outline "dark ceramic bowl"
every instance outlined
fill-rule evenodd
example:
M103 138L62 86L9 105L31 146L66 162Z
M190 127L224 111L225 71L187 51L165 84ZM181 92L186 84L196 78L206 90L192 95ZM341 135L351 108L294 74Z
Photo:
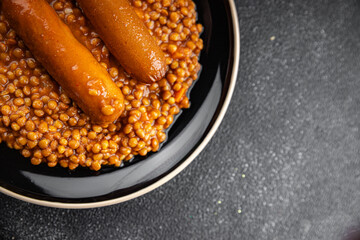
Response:
M204 31L202 35L204 46L200 61L203 67L199 78L192 89L190 94L191 108L182 111L173 125L168 131L168 138L159 151L151 154L144 158L136 158L121 168L106 167L97 172L82 168L71 171L60 167L50 168L45 165L33 166L28 159L24 159L17 151L8 149L4 144L0 144L0 150L2 163L0 171L0 192L25 201L46 206L64 208L88 208L104 206L122 202L142 195L164 184L185 168L202 150L214 134L224 116L232 95L236 81L239 59L239 33L237 15L235 5L232 0L194 0L197 6L199 22L204 25Z

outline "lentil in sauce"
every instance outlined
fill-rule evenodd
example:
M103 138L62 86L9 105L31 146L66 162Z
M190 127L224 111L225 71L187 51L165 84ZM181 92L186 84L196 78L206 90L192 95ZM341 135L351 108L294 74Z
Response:
M125 109L119 119L113 123L104 125L93 125L90 120L49 75L11 28L1 12L0 15L0 142L5 141L8 147L20 150L23 156L31 159L31 163L35 165L45 163L50 167L60 166L73 170L79 166L86 167L96 171L103 165L111 165L119 167L123 161L127 161L138 155L145 156L149 152L158 151L160 143L164 142L166 138L165 130L174 122L174 115L179 113L181 108L187 108L191 105L185 93L197 78L200 67L198 59L203 43L200 37L202 26L196 23L196 13L195 4L190 0L136 0L131 2L137 14L143 21L165 54L168 70L164 78L157 82L147 84L140 82L128 75L113 57L74 1L68 0L48 1L66 25L68 25L76 39L89 49L98 62L107 70L112 79L123 93Z

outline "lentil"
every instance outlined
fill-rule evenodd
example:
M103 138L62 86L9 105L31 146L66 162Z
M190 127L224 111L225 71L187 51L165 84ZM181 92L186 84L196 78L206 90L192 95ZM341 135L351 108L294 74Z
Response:
M202 26L196 23L195 4L190 0L130 0L136 12L152 34L167 56L166 62L169 67L166 77L156 83L143 84L132 78L114 61L110 61L111 55L102 41L85 19L80 9L70 0L48 0L59 16L69 27L78 40L91 51L94 56L109 73L113 80L123 93L125 98L125 110L120 118L112 124L106 126L92 125L89 119L51 78L38 61L34 59L22 41L15 34L0 11L0 96L2 96L0 104L0 142L5 141L9 147L21 150L23 156L29 158L32 164L37 165L44 163L53 168L58 164L65 168L74 169L79 166L88 167L96 171L103 165L120 166L122 161L128 161L135 155L143 156L152 151L158 151L160 145L166 138L165 130L174 122L174 115L179 113L181 108L188 108L190 104L186 92L197 78L200 67L198 57L204 43L200 37ZM102 108L103 114L113 114L114 106L107 105ZM89 90L90 96L99 94L98 89Z

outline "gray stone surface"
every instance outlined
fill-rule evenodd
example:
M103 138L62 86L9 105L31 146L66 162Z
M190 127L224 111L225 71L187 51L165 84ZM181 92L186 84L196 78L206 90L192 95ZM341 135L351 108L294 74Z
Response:
M338 239L349 227L358 225L360 220L360 129L360 0L333 1L307 0L290 1L284 0L236 0L240 20L241 34L241 61L237 86L228 113L216 134L207 147L191 165L174 179L160 188L142 197L116 206L87 210L64 210L41 207L18 201L0 194L0 239L238 239L251 240L276 239L280 240L303 239Z

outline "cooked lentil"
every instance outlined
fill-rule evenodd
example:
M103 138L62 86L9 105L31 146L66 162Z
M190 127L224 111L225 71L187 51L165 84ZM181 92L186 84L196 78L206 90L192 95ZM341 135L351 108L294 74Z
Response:
M195 4L190 0L131 0L137 14L143 21L166 55L166 62L169 67L165 77L157 83L145 84L132 78L114 61L106 47L73 0L48 0L59 16L69 27L77 39L88 48L101 65L106 68L114 81L124 95L125 110L122 115L115 123L101 126L91 124L90 120L50 77L40 63L34 59L31 53L10 27L4 16L0 12L0 142L5 141L8 147L20 150L23 156L31 159L31 163L35 165L45 163L50 167L61 166L65 168L74 169L79 166L88 167L96 171L103 165L121 166L122 161L127 161L138 155L144 156L150 151L158 151L160 143L166 140L165 130L174 122L174 115L179 113L180 109L189 107L189 100L186 95L187 90L197 78L200 67L198 57L203 47L203 43L200 37L202 26L196 23L196 13ZM114 109L110 106L106 106L101 110L105 114L111 114ZM88 94L97 94L96 89Z

